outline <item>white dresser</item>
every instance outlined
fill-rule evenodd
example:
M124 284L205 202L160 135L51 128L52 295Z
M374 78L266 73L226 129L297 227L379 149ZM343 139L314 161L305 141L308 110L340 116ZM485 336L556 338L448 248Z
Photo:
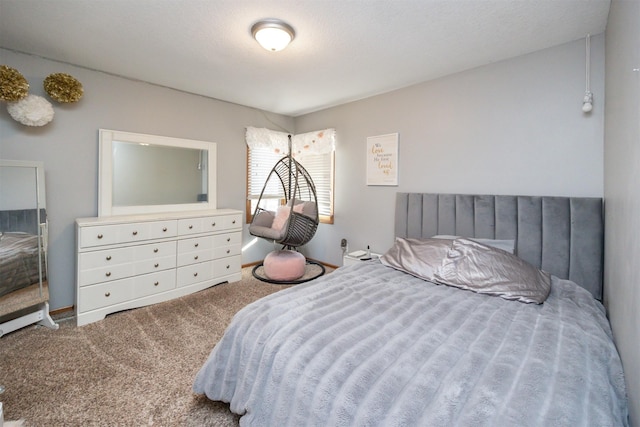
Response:
M205 211L145 215L81 218L76 220L77 259L76 288L76 309L78 326L101 320L108 314L164 301L192 293L220 283L238 281L241 277L242 211L227 209L217 209Z

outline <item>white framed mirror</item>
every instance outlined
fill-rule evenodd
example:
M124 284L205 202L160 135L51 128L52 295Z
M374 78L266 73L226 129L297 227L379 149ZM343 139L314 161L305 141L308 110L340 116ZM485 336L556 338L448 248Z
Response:
M210 142L101 129L99 133L99 179L98 216L142 214L207 210L216 208L216 143Z
M0 160L0 336L37 322L37 323L58 330L58 326L49 315L49 291L47 269L48 245L48 217L46 209L45 174L43 162L32 161Z

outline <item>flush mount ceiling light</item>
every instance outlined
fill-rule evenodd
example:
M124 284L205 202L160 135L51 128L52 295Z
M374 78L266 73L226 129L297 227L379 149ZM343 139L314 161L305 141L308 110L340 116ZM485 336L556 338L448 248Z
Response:
M285 48L295 37L295 31L289 24L277 19L265 19L254 24L251 29L252 34L256 41L267 50L272 51L279 51Z

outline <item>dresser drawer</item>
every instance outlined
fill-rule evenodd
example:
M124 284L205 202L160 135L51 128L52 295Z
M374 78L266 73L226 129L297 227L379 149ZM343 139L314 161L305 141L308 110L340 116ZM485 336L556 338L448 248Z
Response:
M83 227L79 229L79 244L81 248L85 248L104 245L113 244L118 243L118 231L120 227L116 225L103 225L101 226L95 226Z
M176 288L176 273L174 269L139 276L134 278L134 298L139 298L170 290Z
M242 215L240 214L233 214L231 215L223 215L219 217L221 218L224 228L225 229L229 229L240 228L242 225Z
M79 233L79 243L81 248L87 248L122 243L134 242L164 238L177 236L177 220L170 220L168 221L139 222L117 225L106 225L81 227Z
M207 232L211 232L224 229L224 222L221 216L213 216L202 218L203 231Z
M202 262L209 261L213 259L213 249L206 249L204 250L194 251L186 253L182 253L178 255L177 260L177 266L179 267Z
M237 232L232 232L230 233L226 233L214 236L213 235L214 246L215 248L226 246L237 244L241 244L241 233Z
M141 241L163 238L164 237L173 237L177 235L177 220L169 220L166 221L140 222L120 225L118 235L118 243L136 242Z
M178 254L190 252L195 251L211 249L214 241L212 236L202 236L204 237L199 237L184 239L179 240L177 248Z
M137 246L136 245L134 255L136 261L144 260L148 260L167 257L175 257L176 253L176 241L170 241L168 242L154 243Z
M241 214L233 214L231 215L221 215L210 217L203 218L203 223L204 231L208 232L226 230L230 229L239 228L242 226L242 218Z
M128 263L120 264L116 264L104 267L79 271L79 286L85 286L98 283L118 280L121 279L132 276L134 273L134 264L130 262Z
M178 230L178 220L167 220L165 221L156 221L148 223L149 225L149 237L152 239L157 239L169 237L173 237L177 236Z
M175 268L176 266L176 255L168 255L170 256L160 257L150 259L138 261L134 264L134 275L144 274Z
M206 280L211 279L212 277L212 261L198 263L177 268L177 287L186 286Z
M218 247L214 248L214 259L222 258L241 254L241 246L239 243L234 245L226 246L222 247Z
M120 248L118 249L111 249L89 252L80 253L78 257L78 268L82 271L99 268L109 267L121 264L131 263L135 257L135 248Z
M204 218L200 217L194 218L187 218L178 220L178 235L182 236L185 235L201 233L205 231L204 222L203 223Z
M138 261L171 256L175 258L176 250L176 242L165 242L153 244L143 245L133 247L129 247L112 249L108 249L97 251L80 253L78 258L79 262L79 270L83 270L114 266L118 264L130 263Z
M241 256L237 255L239 256L235 256L214 260L213 263L213 277L219 277L224 276L230 274L237 273L241 271Z
M85 312L115 304L121 303L130 300L133 296L133 278L126 279L79 288L79 304L78 311Z

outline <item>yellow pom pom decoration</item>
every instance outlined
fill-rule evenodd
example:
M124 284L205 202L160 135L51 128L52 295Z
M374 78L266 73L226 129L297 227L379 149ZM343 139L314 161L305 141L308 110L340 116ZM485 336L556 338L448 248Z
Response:
M83 95L83 88L81 83L76 79L70 75L62 73L55 73L46 77L43 82L43 85L46 92L52 99L62 103L69 103L78 101Z
M13 102L18 101L24 98L28 95L29 87L29 83L22 74L15 69L1 64L0 69L0 98L1 100Z

